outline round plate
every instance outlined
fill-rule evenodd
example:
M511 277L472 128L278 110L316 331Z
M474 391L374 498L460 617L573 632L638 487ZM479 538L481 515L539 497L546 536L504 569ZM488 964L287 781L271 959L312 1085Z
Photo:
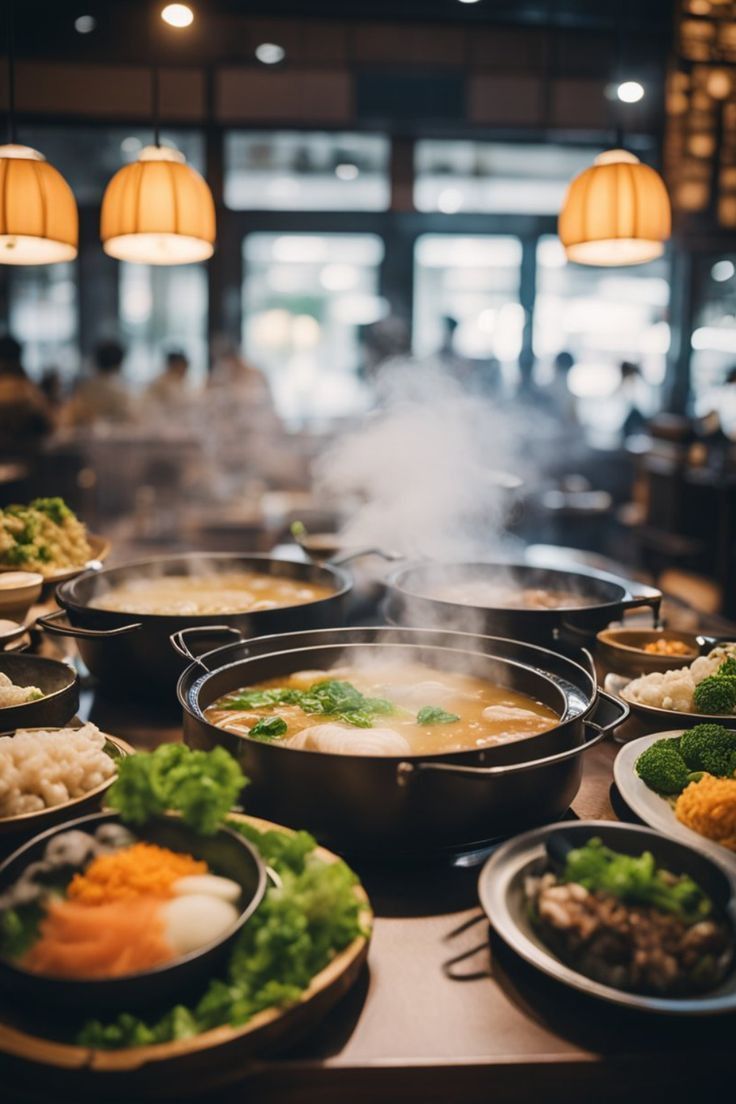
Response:
M700 877L701 882L725 879L731 895L728 910L735 939L733 912L736 907L736 875L731 868L723 866L679 841L671 840L650 829L607 821L583 821L552 824L520 835L500 847L484 866L479 879L478 889L481 904L495 932L516 954L541 972L569 987L606 1002L633 1010L670 1016L708 1016L736 1011L736 969L715 989L701 996L686 998L668 998L648 996L617 989L594 980L568 966L547 947L534 929L528 916L523 890L526 876L541 873L547 866L546 839L557 830L582 842L599 835L607 846L635 853L650 849L663 865L676 866L681 855L683 871L699 880L698 868L705 870Z
M605 689L619 698L630 706L632 713L647 721L655 721L660 725L664 727L673 723L678 724L683 728L688 728L700 723L717 723L730 728L736 728L736 713L728 714L705 714L680 712L652 706L645 705L626 695L626 689L632 680L631 678L609 673L604 680Z
M85 571L104 561L107 557L111 549L111 543L108 539L101 536L88 533L87 538L91 554L88 560L80 566L59 568L46 572L38 572L44 576L44 586L56 585L73 578ZM5 572L19 570L18 566L0 565L0 571Z
M683 729L655 733L632 741L623 746L616 757L613 768L615 782L622 797L634 813L650 827L712 855L717 859L736 869L736 853L686 826L677 819L673 805L665 798L649 788L635 772L635 763L639 756L657 741L666 738L676 738L682 735Z
M362 906L362 934L332 959L291 1006L266 1008L240 1027L223 1026L172 1042L115 1050L92 1049L31 1034L29 1030L18 1025L17 1013L9 1003L0 1003L0 1052L21 1062L27 1075L40 1074L48 1092L50 1083L57 1092L63 1087L81 1092L102 1091L102 1099L161 1099L163 1095L180 1100L196 1087L199 1092L217 1089L241 1076L254 1056L321 1023L327 1013L357 980L366 961L373 916L363 885L356 884L354 891ZM292 835L291 830L258 818L233 814L231 819L245 821L261 831L277 830ZM339 861L337 856L319 846L314 853L327 863Z
M87 811L92 811L96 803L101 804L102 795L108 790L118 776L115 772L110 778L88 792L60 804L25 813L7 817L0 815L0 837L19 834L28 835L36 835L63 821L73 819ZM117 759L135 753L135 749L125 741L105 733L105 751L112 758ZM54 731L54 729L23 729L23 731ZM76 724L65 727L78 727Z

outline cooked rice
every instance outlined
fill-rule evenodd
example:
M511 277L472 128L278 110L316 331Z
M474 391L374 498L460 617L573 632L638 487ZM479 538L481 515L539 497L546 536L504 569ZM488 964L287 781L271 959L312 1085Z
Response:
M730 850L736 851L736 778L719 778L706 773L699 781L690 783L678 798L675 807L675 814L682 823L702 835L719 843Z
M115 772L114 762L104 750L105 737L94 724L87 724L80 728L45 731L18 730L14 736L0 737L0 817L8 817L36 811L58 805L87 793L111 778Z

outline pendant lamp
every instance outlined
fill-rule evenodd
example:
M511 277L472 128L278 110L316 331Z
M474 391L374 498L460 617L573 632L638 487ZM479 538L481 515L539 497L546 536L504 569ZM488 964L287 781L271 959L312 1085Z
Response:
M158 68L152 71L153 89L154 144L142 150L136 161L120 169L108 184L102 202L100 231L104 252L120 260L153 265L178 265L207 260L214 251L216 225L214 201L206 181L186 161L180 151L160 145L158 118Z
M137 160L119 170L109 183L104 195L101 214L101 237L105 253L120 260L157 265L176 265L206 260L214 252L215 230L215 212L213 199L207 183L186 161L181 153L168 147L150 146L142 150Z
M12 265L40 265L72 260L76 257L78 249L78 214L75 198L65 179L37 150L16 143L14 58L12 5L8 2L8 143L0 146L0 263Z
M639 161L637 157L621 148L600 154L591 166L575 177L569 186L558 222L558 233L569 260L580 264L610 266L641 264L661 256L671 231L671 211L669 198L663 180L655 170Z

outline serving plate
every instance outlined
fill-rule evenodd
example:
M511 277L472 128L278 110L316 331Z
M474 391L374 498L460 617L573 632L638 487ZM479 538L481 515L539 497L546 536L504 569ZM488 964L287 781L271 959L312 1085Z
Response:
M362 905L361 923L367 935L358 936L315 977L296 1003L284 1009L272 1008L262 1011L241 1027L222 1026L196 1036L162 1044L117 1050L94 1049L36 1035L21 1021L14 1005L0 1000L0 1052L11 1075L23 1076L36 1087L42 1085L52 1092L105 1093L97 1099L122 1098L125 1102L146 1096L179 1100L195 1091L201 1094L245 1076L251 1061L257 1055L302 1034L318 1024L358 979L368 953L372 913L367 895L361 885L356 885L355 893ZM259 818L233 814L230 819L244 821L260 831L276 830L290 833L289 829ZM320 847L314 853L327 863L339 861L339 857Z
M626 690L632 679L609 672L604 681L605 689L629 706L633 715L637 716L651 728L654 723L666 729L675 724L685 729L700 723L717 723L728 728L736 728L736 713L728 714L705 714L682 712L642 704L626 694Z
M38 572L44 576L43 595L45 598L55 586L72 579L83 572L97 567L103 563L111 551L111 543L107 538L87 532L87 539L90 549L90 556L84 563L77 566L54 569L47 572ZM0 564L0 572L19 571L17 566Z
M34 836L64 821L77 818L87 812L91 812L101 805L103 796L117 778L117 774L81 796L48 808L7 817L0 816L0 851L6 851L10 842L9 837L13 837L12 846L18 846L18 838ZM135 753L135 749L120 738L105 734L104 750L112 759L118 759ZM31 728L23 731L53 731L53 729Z
M668 800L649 788L636 773L635 764L639 756L649 747L661 739L676 738L682 735L683 728L651 734L632 741L623 746L616 757L613 768L615 781L621 796L634 813L650 827L701 850L736 869L736 853L697 832L680 822L676 817L673 805Z
M481 904L493 928L502 941L531 966L565 986L610 1004L633 1011L675 1017L710 1016L736 1012L736 967L716 989L699 996L684 998L667 998L643 995L617 989L594 980L568 966L548 948L531 924L523 893L524 879L547 868L546 840L557 830L581 844L598 835L606 846L632 854L650 849L658 863L677 873L686 873L693 877L710 896L724 898L724 910L736 941L736 871L691 846L647 828L606 821L582 821L553 824L517 836L499 848L484 866L479 879L478 890Z

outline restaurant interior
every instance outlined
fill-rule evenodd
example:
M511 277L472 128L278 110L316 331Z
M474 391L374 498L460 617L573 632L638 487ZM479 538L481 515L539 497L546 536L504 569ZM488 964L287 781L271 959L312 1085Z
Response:
M736 999L736 0L114 0L3 0L0 10L0 721L0 1100L9 1104L170 1101L215 1104L487 1104L685 1101L708 1089L728 1099Z

